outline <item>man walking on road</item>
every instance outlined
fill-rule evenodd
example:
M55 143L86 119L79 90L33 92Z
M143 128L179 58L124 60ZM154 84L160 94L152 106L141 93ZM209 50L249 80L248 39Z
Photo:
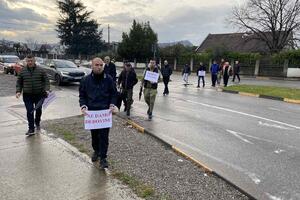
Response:
M105 60L105 64L104 71L105 73L110 75L112 78L115 83L116 81L116 75L117 75L116 71L116 67L114 63L112 63L109 56L107 56L103 59Z
M185 81L185 86L188 85L188 78L191 73L191 69L189 65L187 64L185 64L185 65L182 72L184 83Z
M232 68L229 63L230 62L225 62L224 66L223 67L222 73L223 72L224 87L227 87L229 78L231 75Z
M40 124L42 112L42 106L38 106L40 107L35 109L35 108L40 101L42 101L46 97L50 90L50 83L47 75L45 71L41 68L36 65L34 56L28 55L26 58L26 67L23 68L18 77L16 87L16 98L20 97L23 91L23 99L27 112L28 128L29 126L28 132L27 130L26 135L30 136L35 134L35 127L38 132L40 129ZM34 116L34 109L35 111L35 119Z
M196 73L198 77L198 84L197 88L200 88L200 82L202 78L203 87L205 87L205 78L206 68L202 62L200 62L200 64L199 68L198 68Z
M240 75L239 77L240 70L240 66L239 61L235 61L235 63L233 69L233 77L232 82L236 81L235 80L236 75L237 76L239 83L240 81Z
M212 82L212 86L215 87L216 85L217 78L219 70L219 66L215 60L213 63L214 64L212 64L210 69Z
M104 72L104 64L102 58L94 58L92 61L92 73L84 77L81 81L79 89L79 101L81 109L82 114L85 115L87 110L94 110L96 111L109 109L114 112L116 102L117 92L115 84L111 76ZM108 167L107 159L106 161L109 142L109 128L105 128L103 129L97 129L91 130L92 141L92 145L94 152L92 156L92 162L96 162L100 156L100 165L103 169Z
M138 81L137 76L134 70L129 62L125 64L125 68L121 73L118 79L118 87L121 88L121 96L125 106L124 111L126 112L127 116L130 116L130 112L131 106L133 102L133 89L134 85L136 85Z
M164 86L165 86L164 90L163 95L169 95L168 82L169 84L171 73L172 75L172 70L170 66L169 65L167 59L166 61L165 59L164 64L161 68L161 72L163 77Z
M152 118L152 114L156 97L158 84L157 82L151 82L147 80L145 80L146 72L148 71L156 73L159 73L159 71L157 67L154 59L150 60L149 66L145 69L143 79L142 77L141 84L141 88L144 87L144 99L148 106L147 115L148 115L148 119L151 120Z

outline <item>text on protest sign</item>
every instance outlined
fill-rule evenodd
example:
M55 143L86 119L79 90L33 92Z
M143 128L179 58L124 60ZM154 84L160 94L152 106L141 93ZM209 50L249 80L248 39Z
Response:
M198 76L205 76L206 72L204 71L198 71Z
M145 80L155 83L157 83L159 78L159 73L148 71L146 71L145 78Z
M87 115L85 115L84 120L84 124L85 130L102 129L107 128L111 128L112 126L112 112L108 109L109 110L93 111L86 111Z

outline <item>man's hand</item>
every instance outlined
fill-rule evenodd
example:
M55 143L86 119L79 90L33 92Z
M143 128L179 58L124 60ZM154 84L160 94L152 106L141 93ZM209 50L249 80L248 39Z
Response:
M87 115L86 110L87 112L87 107L85 106L81 108L81 111L82 115L85 115L83 116Z
M113 104L112 105L111 103L109 108L111 113L114 114L118 112L118 108Z
M19 92L16 93L16 98L19 99L21 95L21 93Z

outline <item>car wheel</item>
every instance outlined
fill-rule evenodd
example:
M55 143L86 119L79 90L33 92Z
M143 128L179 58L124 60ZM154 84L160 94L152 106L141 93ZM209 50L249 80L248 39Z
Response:
M56 85L60 86L61 85L62 85L61 79L59 75L56 75L55 77L55 81Z

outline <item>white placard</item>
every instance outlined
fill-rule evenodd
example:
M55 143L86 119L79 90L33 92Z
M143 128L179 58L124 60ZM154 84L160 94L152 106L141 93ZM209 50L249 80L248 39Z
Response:
M206 72L204 71L198 71L198 76L205 76Z
M145 80L149 81L153 83L157 83L159 78L159 73L148 71L146 71L145 78Z
M85 130L102 129L107 128L111 128L112 126L112 112L108 109L109 110L93 111L86 111L87 115L85 115L84 120L84 124Z
M55 93L54 92L50 92L48 95L47 99L46 97L45 99L42 106L44 110L45 109L46 109L57 97Z

